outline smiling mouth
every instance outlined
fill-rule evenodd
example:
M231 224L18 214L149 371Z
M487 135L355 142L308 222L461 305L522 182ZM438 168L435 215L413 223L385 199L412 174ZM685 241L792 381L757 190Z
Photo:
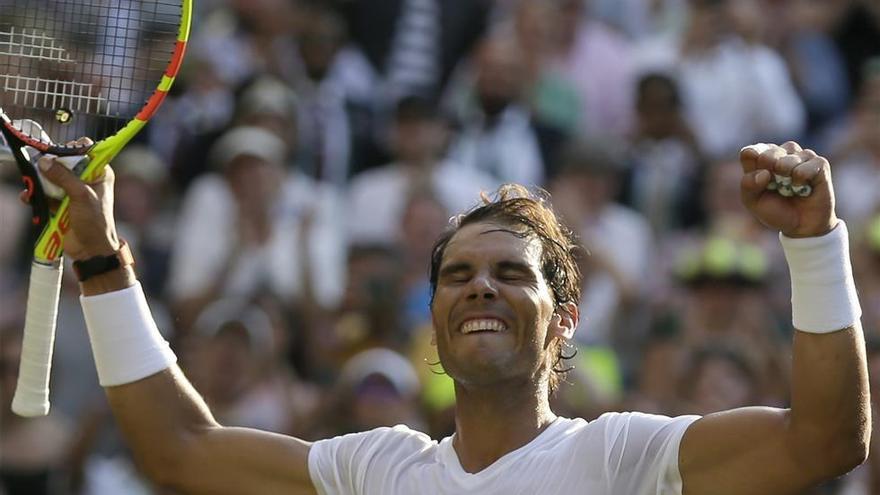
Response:
M482 318L478 319L472 319L465 322L461 325L461 333L468 334L480 332L488 332L495 333L507 330L506 324L500 320L492 318Z

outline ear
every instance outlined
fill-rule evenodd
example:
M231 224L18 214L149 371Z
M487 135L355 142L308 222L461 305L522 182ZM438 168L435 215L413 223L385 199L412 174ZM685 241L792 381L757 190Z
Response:
M558 306L555 311L548 330L548 337L558 337L569 341L573 336L578 325L579 317L579 310L577 304L570 302Z

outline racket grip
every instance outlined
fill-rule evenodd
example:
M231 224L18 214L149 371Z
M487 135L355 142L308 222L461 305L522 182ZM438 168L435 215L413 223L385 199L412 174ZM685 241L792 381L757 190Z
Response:
M46 416L49 411L49 384L63 265L58 260L52 266L36 262L32 264L18 380L12 403L12 411L20 416L27 417Z

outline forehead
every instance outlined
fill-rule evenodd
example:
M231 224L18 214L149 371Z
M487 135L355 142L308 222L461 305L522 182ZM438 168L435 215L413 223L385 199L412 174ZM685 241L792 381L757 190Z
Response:
M522 228L486 222L480 222L463 227L457 231L449 242L445 250L441 266L451 262L466 262L470 260L483 259L490 261L517 261L525 263L539 269L541 260L542 247L538 238L533 235L522 236L517 233L522 232Z

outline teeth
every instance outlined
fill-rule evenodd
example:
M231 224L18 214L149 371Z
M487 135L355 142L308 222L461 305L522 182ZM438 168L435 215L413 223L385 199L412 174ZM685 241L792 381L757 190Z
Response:
M477 331L494 331L498 332L506 330L506 326L501 320L488 318L486 319L474 319L466 321L461 328L462 333L471 333Z

